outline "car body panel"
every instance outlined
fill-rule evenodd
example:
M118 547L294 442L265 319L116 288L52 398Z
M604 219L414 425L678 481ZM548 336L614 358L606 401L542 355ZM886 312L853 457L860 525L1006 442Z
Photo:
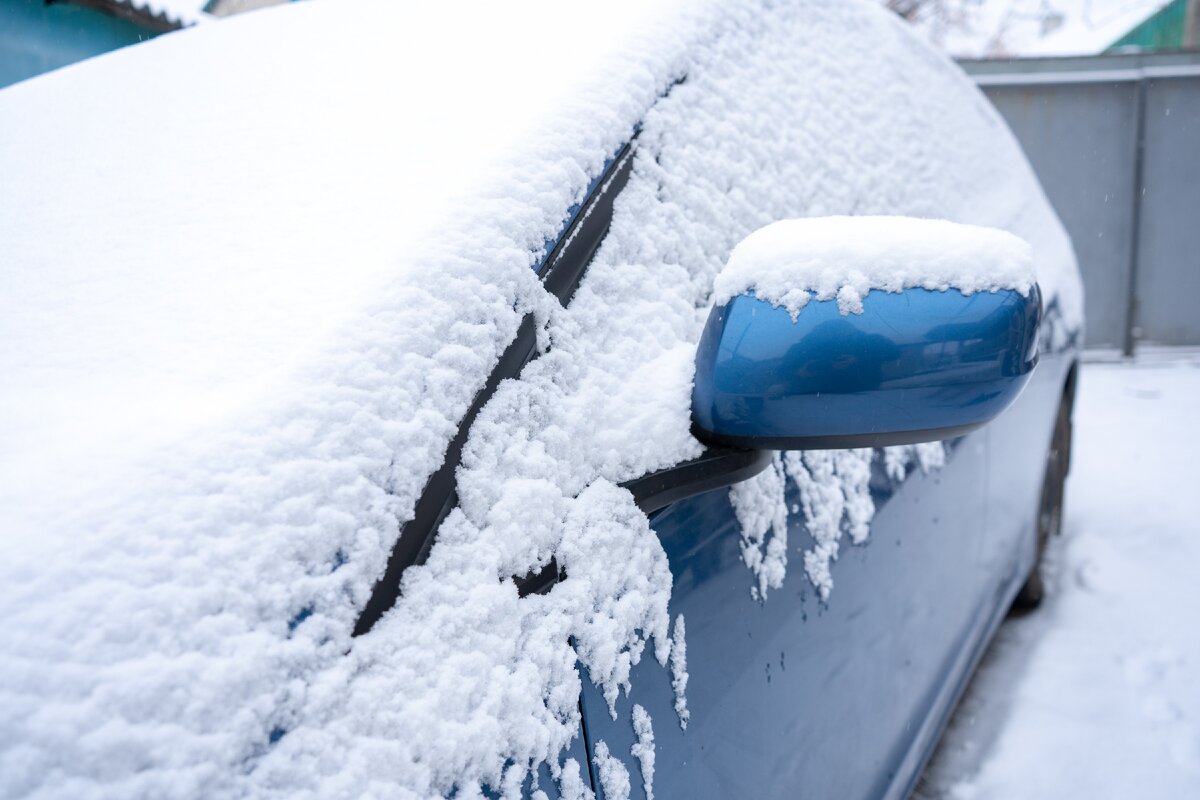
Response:
M674 504L651 521L665 545L675 581L672 612L686 618L691 722L682 732L673 712L667 671L647 656L635 672L631 697L621 701L617 721L610 719L601 697L589 686L583 697L590 741L606 740L613 753L627 753L633 730L627 717L631 702L643 703L656 722L656 784L662 792L716 797L877 796L892 781L905 754L905 731L920 727L937 686L947 678L955 655L979 636L981 536L971 530L982 502L984 463L983 437L977 433L957 443L945 468L892 484L877 461L872 495L879 506L869 542L863 547L845 547L833 570L835 583L829 602L823 602L805 577L797 548L812 547L802 513L789 514L790 571L783 586L758 603L750 597L754 578L741 559L739 525L726 489ZM789 484L788 507L800 504L799 491Z
M671 612L686 619L689 725L683 731L674 712L669 671L647 654L633 673L632 694L619 700L615 721L597 690L585 682L583 706L589 742L603 741L625 761L635 779L633 797L642 797L635 760L627 756L635 739L629 713L633 703L643 704L655 721L655 787L660 794L705 797L900 797L911 791L966 680L1033 562L1035 518L1043 463L1057 405L1075 354L1069 349L1047 354L1016 403L985 428L949 443L945 465L925 472L914 466L904 481L890 480L882 466L882 451L875 451L871 491L877 509L868 540L861 546L844 545L833 569L834 589L825 603L805 576L799 552L813 546L794 481L788 481L790 567L784 584L760 602L750 597L754 577L741 558L741 529L726 490L717 490L670 505L650 519L666 550L675 582Z
M959 664L931 706L921 730L913 737L913 744L897 778L886 797L906 797L913 789L970 677L1034 564L1037 555L1036 520L1047 451L1060 402L1071 402L1065 394L1070 374L1075 368L1077 354L1072 343L1069 347L1044 354L1026 389L1010 409L982 430L986 443L985 507L981 516L986 526L981 553L985 589L983 602L991 614L974 645L956 655Z

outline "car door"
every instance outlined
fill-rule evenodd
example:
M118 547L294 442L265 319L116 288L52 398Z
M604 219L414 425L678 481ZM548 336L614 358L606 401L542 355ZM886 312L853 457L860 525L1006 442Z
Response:
M600 694L585 682L583 704L589 746L601 741L638 776L638 763L627 756L636 741L631 709L643 705L655 722L654 787L661 796L736 797L869 797L905 790L933 735L939 713L949 702L988 623L980 573L984 453L984 436L974 434L944 445L945 463L921 465L915 447L871 453L870 499L876 508L869 537L859 546L846 539L832 568L833 588L824 600L805 571L801 551L812 553L818 544L812 532L820 524L793 474L804 453L787 453L756 481L786 481L788 572L780 587L762 593L744 555L745 534L735 508L737 489L719 489L669 505L650 519L668 555L674 580L672 616L686 643L686 730L675 710L671 671L646 658L634 672L631 694L619 702L614 720ZM633 797L644 796L636 779ZM903 457L905 476L895 467Z

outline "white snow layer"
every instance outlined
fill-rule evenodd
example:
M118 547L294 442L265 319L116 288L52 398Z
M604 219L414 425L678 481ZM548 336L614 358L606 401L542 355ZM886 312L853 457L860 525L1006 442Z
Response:
M715 281L714 302L720 304L748 291L773 305L787 307L794 320L808 300L837 300L841 314L863 313L862 301L872 288L893 293L916 287L939 291L955 288L964 294L1013 288L1026 295L1036 280L1030 245L1007 231L939 220L886 216L836 216L819 219L793 219L776 221L745 238L734 249L727 264Z
M587 795L578 763L559 755L579 730L580 662L615 709L645 648L672 671L681 725L687 721L682 617L668 639L670 574L661 545L619 482L700 454L689 432L691 361L718 271L740 238L776 219L837 214L906 214L1003 228L1031 242L1042 287L1077 325L1082 307L1069 243L1009 132L967 79L871 2L745 2L565 9L558 4L406 6L367 2L292 4L163 37L0 90L0 372L0 708L0 795L16 797L393 796L472 795L485 783L512 797L537 764L549 762L565 796ZM498 390L473 427L458 474L461 503L446 520L425 566L407 571L399 604L362 638L349 633L421 488L525 312L537 314L547 352ZM611 229L568 310L545 295L531 270L591 181L640 123L633 175L618 201ZM555 558L568 576L548 594L519 598L513 581Z

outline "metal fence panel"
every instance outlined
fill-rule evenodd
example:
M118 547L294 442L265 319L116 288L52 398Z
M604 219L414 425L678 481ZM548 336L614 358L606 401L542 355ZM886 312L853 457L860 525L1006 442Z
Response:
M1049 198L1071 236L1083 275L1087 309L1087 343L1092 346L1122 346L1128 305L1134 174L1133 152L1136 143L1135 88L1132 84L1088 84L1079 86L1053 85L986 87L985 91L1019 139Z
M1025 151L1073 241L1087 291L1087 346L1122 347L1131 353L1135 340L1166 344L1200 344L1200 315L1193 306L1200 295L1200 53L974 62L963 63L1007 121Z
M1135 333L1143 341L1173 345L1200 343L1200 160L1200 78L1183 79L1153 79L1147 86L1140 248L1137 271Z

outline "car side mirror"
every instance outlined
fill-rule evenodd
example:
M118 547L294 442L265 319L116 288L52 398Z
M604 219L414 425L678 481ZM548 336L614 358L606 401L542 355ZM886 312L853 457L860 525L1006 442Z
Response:
M896 218L831 218L827 220L792 220L766 227L739 244L717 283L717 299L698 346L693 394L693 429L698 437L711 443L756 449L822 449L881 446L938 440L964 434L992 420L1017 398L1035 366L1042 298L1033 277L1028 244L1002 231L937 221Z

